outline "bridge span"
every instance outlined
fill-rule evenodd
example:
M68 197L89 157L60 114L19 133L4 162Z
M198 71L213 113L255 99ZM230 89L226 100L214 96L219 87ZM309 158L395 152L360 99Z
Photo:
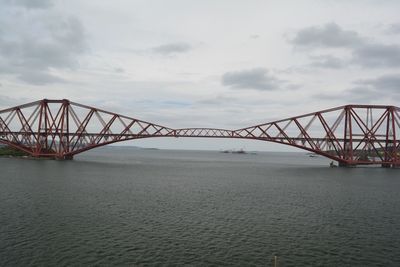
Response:
M118 142L143 138L166 137L238 138L272 142L291 146L306 150L326 157L336 161L342 166L351 166L369 164L378 164L384 167L391 167L400 166L400 108L395 106L377 105L347 105L279 120L234 130L209 128L189 128L175 129L164 126L66 100L52 100L45 99L6 109L0 111L0 142L18 149L27 153L33 157L47 157L59 159L71 159L75 155L94 148Z

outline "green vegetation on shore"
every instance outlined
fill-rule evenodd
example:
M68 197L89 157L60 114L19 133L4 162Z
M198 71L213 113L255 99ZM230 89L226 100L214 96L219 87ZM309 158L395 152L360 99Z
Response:
M17 149L10 146L0 146L0 156L9 156L18 157L29 156L29 154L23 151Z

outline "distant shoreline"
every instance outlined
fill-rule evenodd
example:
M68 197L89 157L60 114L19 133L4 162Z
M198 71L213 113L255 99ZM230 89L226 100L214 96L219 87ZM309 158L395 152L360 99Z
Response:
M22 158L29 157L31 156L27 153L23 151L17 149L10 146L6 146L0 146L0 157L17 157Z

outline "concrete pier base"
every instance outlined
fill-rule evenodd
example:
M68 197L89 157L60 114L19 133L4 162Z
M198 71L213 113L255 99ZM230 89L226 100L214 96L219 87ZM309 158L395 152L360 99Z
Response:
M385 163L380 166L383 168L400 168L400 164L398 163Z
M73 160L73 155L67 155L65 156L57 157L54 159L59 160Z
M338 165L340 167L356 167L356 164L352 164L344 162L339 162Z

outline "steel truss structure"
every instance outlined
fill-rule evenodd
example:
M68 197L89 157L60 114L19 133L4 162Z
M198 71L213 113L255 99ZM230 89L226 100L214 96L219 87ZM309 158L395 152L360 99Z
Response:
M364 164L379 164L385 167L400 166L400 108L394 106L372 105L348 105L280 120L234 130L207 128L195 128L175 129L144 121L111 112L65 100L44 100L34 102L10 108L0 111L0 142L23 151L34 157L49 157L59 159L72 159L74 155L94 148L117 142L142 138L159 137L196 137L219 138L234 138L258 140L279 143L303 149L329 158L338 162L343 166L350 166Z

